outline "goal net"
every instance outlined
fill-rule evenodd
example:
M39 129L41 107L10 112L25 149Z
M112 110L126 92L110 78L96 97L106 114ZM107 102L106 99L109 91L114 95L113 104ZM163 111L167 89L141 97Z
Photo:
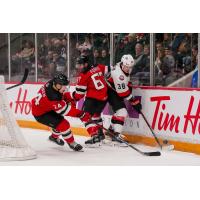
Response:
M21 130L18 125L15 119L15 117L10 108L9 105L7 96L4 81L4 77L0 75L0 161L13 160L25 160L32 159L36 158L36 154L32 148L28 145L25 139L22 134Z

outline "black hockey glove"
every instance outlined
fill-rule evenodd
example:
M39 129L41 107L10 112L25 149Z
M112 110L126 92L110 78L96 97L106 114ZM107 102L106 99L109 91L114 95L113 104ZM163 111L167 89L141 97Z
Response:
M134 98L131 102L132 107L139 113L141 112L142 108L142 104L141 104L139 99Z

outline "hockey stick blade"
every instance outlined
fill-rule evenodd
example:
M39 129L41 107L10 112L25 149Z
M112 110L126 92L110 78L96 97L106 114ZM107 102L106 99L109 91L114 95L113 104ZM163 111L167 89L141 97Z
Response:
M162 154L158 151L156 152L143 152L143 155L150 156L160 156Z
M101 125L97 124L99 123L94 122L94 123L104 130L106 131L108 136L114 137L117 142L126 144L127 146L133 149L142 155L149 156L159 156L162 154L158 151L152 152L144 152L140 150L134 146L132 145L128 142L119 137L117 137L113 134L115 133L113 133Z
M158 151L152 152L144 152L140 150L134 146L132 145L128 142L119 137L116 137L114 134L114 132L112 132L104 127L103 125L99 125L97 122L93 121L93 123L97 125L99 127L106 131L106 134L109 136L114 137L114 138L117 142L126 144L127 146L133 149L142 155L149 156L159 156L162 154Z
M125 143L125 144L139 153L146 156L159 156L162 154L158 151L152 152L144 152L138 149L132 145L120 138L117 138L115 137L116 140L120 142Z
M28 68L25 68L24 74L22 79L19 83L14 85L7 88L5 89L8 90L14 88L23 84L24 84L28 76L29 71Z

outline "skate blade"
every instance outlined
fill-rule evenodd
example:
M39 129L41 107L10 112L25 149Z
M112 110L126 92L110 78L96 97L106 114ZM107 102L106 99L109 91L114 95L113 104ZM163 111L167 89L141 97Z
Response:
M84 150L82 149L78 151L71 150L74 152L84 152Z
M121 148L127 148L129 146L124 143L115 143L114 141L114 147L121 147L119 148L123 147Z
M75 151L72 149L67 145L61 146L57 145L56 147L53 147L53 149L64 152L84 152L84 148L79 151Z
M56 146L63 147L65 146L65 142L63 145L60 145L55 142L48 139L48 142L55 144Z
M102 144L100 143L96 143L94 144L85 144L85 147L88 148L100 148Z
M128 147L128 145L126 145L126 144L113 141L109 140L103 140L102 143L103 146L117 147Z

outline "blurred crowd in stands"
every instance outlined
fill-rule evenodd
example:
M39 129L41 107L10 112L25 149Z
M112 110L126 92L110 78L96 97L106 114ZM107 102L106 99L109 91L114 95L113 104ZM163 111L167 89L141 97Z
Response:
M166 33L162 34L156 34L157 38L156 39L156 56L155 63L157 79L158 84L165 85L167 85L180 78L184 76L196 68L197 63L198 45L197 47L198 41L198 34L179 33L173 34Z
M45 39L44 42L39 45L38 54L38 68L40 76L47 78L54 76L55 72L59 72L66 73L67 71L67 37L65 33L62 37L54 37Z
M71 82L76 82L76 78L79 72L79 66L77 63L77 59L82 55L86 55L88 56L90 61L89 61L91 65L102 64L106 65L110 65L110 51L109 53L110 47L110 34L104 33L97 33L93 34L70 34L70 62L71 70L70 74Z
M22 43L22 47L11 57L12 71L14 74L19 72L26 67L28 67L33 74L34 70L35 64L34 66L35 60L35 50L33 42L29 40L23 40Z
M198 34L178 33L170 34L172 33L164 33L160 34L158 32L155 36L155 65L156 85L168 85L174 81L185 75L195 69L197 62L198 47L197 46ZM149 85L150 73L150 63L149 34L119 34L117 38L115 55L117 63L123 54L131 54L135 60L135 64L132 73L132 81L138 80L137 84L144 85Z
M197 65L198 43L198 33L155 33L155 60L154 64L155 70L155 84L165 86L182 77L195 69ZM150 81L150 34L146 33L114 33L114 58L113 62L114 64L120 61L121 57L125 54L131 54L135 60L134 68L131 73L131 80L138 85L149 85ZM78 57L81 55L85 55L89 56L91 65L99 64L110 65L110 34L106 33L69 33L69 73L71 82L76 82L76 78L79 70L79 67L76 62ZM68 63L67 51L68 47L68 39L67 34L63 34L47 34L47 36L39 37L37 53L38 61L38 79L41 80L50 78L57 72L68 73L67 63ZM35 50L34 39L30 40L26 39L21 41L22 45L11 57L11 63L13 67L12 73L17 73L25 67L28 67L33 75L35 74Z

